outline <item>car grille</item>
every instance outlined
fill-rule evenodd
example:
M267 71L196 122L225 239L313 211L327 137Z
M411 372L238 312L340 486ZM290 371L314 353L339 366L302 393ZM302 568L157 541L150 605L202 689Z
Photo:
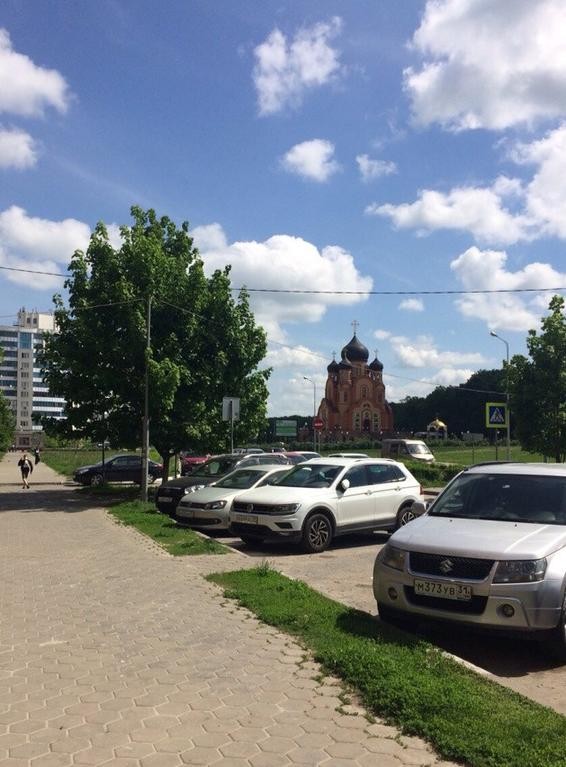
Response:
M203 509L207 506L206 505L205 503L194 502L190 502L188 503L184 503L182 504L183 508L198 509Z
M419 595L415 594L413 587L405 586L404 588L407 601L412 604L420 607L440 610L448 612L472 615L481 615L485 610L487 602L487 597L483 596L474 596L469 600L455 600Z
M238 502L234 502L233 507L233 511L240 513L267 514L273 514L274 506L267 504L252 503Z
M431 576L457 578L480 581L487 578L494 564L495 560L459 557L447 555L428 554L417 552L410 552L409 559L409 568L412 573Z

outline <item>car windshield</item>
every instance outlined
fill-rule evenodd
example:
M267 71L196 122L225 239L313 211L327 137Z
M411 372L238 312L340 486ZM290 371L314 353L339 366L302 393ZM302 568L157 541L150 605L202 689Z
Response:
M566 477L546 475L511 474L471 474L461 475L434 504L430 511L430 516L438 516L518 522L538 524L566 524Z
M265 475L266 471L262 471L246 469L237 469L215 483L215 488L236 489L247 489L252 487L259 479Z
M421 454L430 454L430 451L426 445L414 444L408 444L407 447L409 453L414 455Z
M344 467L340 465L335 465L302 463L292 469L277 482L278 486L300 487L311 488L326 488L330 486L338 474Z
M198 476L206 477L223 475L229 472L239 460L238 458L219 458L217 459L213 459L202 465L198 466L197 470L191 474L191 478Z

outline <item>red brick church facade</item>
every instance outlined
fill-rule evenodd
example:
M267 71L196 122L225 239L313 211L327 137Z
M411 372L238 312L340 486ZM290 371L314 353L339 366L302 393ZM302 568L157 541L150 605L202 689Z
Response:
M328 376L325 388L325 395L319 406L318 415L324 422L323 434L327 439L336 440L365 436L379 438L382 434L393 431L393 416L391 408L385 397L385 388L382 377L383 365L377 357L368 365L369 353L367 349L358 339L354 331L354 336L341 352L341 362L334 360L327 366Z

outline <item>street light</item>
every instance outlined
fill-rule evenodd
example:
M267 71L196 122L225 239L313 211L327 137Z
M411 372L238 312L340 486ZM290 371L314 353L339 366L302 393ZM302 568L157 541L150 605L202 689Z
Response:
M316 383L311 379L303 375L303 379L313 384L313 441L314 451L316 452L317 445L316 442L316 430L314 426L314 421L316 417Z
M490 335L498 339L504 343L506 348L506 412L506 455L507 461L510 461L510 420L509 397L509 343L495 332L496 331L490 330Z

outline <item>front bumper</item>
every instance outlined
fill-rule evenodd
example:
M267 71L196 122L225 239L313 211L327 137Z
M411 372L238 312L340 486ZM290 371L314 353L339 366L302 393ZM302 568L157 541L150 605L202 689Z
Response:
M295 513L285 515L263 514L244 514L233 511L230 515L230 528L236 535L248 535L260 537L264 539L283 539L295 542L300 540L302 536L302 524L303 518Z
M491 576L483 581L430 577L394 569L376 561L374 566L373 583L374 595L378 603L400 612L424 619L441 620L498 630L505 630L523 633L545 632L556 627L561 616L561 598L558 584L546 581L506 584L492 583ZM435 583L471 586L472 596L470 600L445 598L415 593L415 580Z

